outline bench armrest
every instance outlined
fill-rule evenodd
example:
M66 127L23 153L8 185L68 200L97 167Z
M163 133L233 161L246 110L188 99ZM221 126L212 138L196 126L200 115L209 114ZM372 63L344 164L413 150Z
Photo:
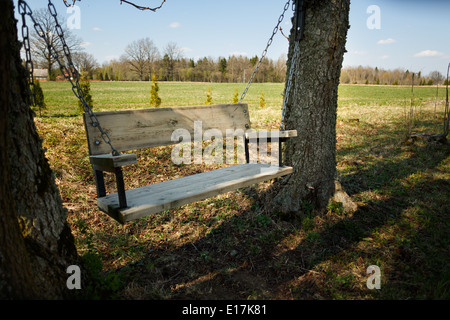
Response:
M114 173L116 169L124 166L131 165L137 163L137 156L134 154L123 154L118 156L114 156L110 154L105 154L103 155L90 156L90 162L93 166L94 170L105 171Z
M298 136L297 135L297 131L295 130L284 130L280 131L278 130L275 130L271 131L266 131L260 132L254 131L246 132L244 137L248 140L253 140L266 139L269 141L273 139L278 139L283 140L289 138Z

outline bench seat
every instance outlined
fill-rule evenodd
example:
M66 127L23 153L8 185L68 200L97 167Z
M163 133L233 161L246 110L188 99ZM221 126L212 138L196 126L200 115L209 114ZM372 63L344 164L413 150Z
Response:
M121 223L125 223L136 219L214 196L292 173L293 168L283 166L281 143L297 136L297 130L268 131L257 132L252 130L247 104L225 104L223 105L209 105L96 112L94 119L88 114L84 115L91 164L94 170L97 190L97 202L99 208ZM112 147L108 141L112 142L119 153L141 149L180 144L179 133L189 142L211 141L213 135L214 139L231 138L234 147L234 138L243 143L246 163L155 184L130 190L125 187L122 167L137 163L137 155L131 154L110 155ZM258 154L262 155L263 150L258 150L258 145L262 146L266 143L278 143L278 160L275 165L256 163ZM117 192L108 195L105 188L104 172L114 173L116 177Z
M127 208L120 208L119 202L117 194L111 194L97 199L99 208L115 219L122 223L137 219L145 216L174 208L190 203L201 200L261 182L266 181L292 173L292 167L285 166L281 167L258 163L245 163L184 177L125 191L128 204Z

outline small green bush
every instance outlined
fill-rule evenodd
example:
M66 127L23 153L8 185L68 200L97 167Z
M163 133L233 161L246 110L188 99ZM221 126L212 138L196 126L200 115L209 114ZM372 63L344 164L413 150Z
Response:
M330 201L330 202L327 207L328 211L333 212L339 215L343 215L345 213L344 208L342 202L340 202Z
M41 111L42 109L46 109L46 105L43 91L39 81L35 81L34 84L34 103L32 100L31 103L36 107Z
M152 85L150 93L150 105L153 107L158 108L161 104L161 99L159 96L159 87L157 79L158 78L154 75L152 75Z
M265 108L266 106L265 96L264 91L261 92L260 101L260 106L261 108Z
M123 283L118 274L117 275L114 271L106 273L102 271L103 267L101 258L97 253L88 252L81 257L84 268L83 270L87 273L84 278L84 282L80 291L77 297L81 299L102 300L107 299L117 299L120 291L123 287Z
M212 103L212 98L213 100L211 90L209 87L208 90L206 94L207 98L206 97L205 105L211 105Z
M93 99L90 90L90 82L88 79L86 74L82 72L80 80L80 86L82 90L84 99L88 105L92 110L93 107ZM84 114L84 110L83 105L81 101L78 101L79 112Z
M237 88L235 88L235 91L233 96L232 103L234 104L239 102L239 100L238 93L239 95Z

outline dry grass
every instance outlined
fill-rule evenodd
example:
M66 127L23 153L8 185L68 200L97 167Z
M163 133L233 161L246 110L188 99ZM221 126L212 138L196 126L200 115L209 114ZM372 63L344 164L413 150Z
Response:
M338 116L338 170L342 184L359 206L358 212L344 215L338 207L330 207L327 212L316 213L306 202L302 219L284 220L275 213L264 208L264 204L272 195L271 183L260 184L132 222L123 226L97 210L94 179L89 164L83 124L80 116L69 117L68 101L58 84L43 84L43 90L51 92L45 117L35 119L64 202L80 256L99 256L106 281L88 293L96 297L130 299L403 299L450 299L450 272L446 271L450 258L450 155L448 146L419 144L401 145L405 129L404 112L409 97L407 88L351 86L341 87ZM170 160L170 148L162 147L138 152L139 163L126 170L126 185L134 187L212 169L206 166L174 166ZM249 98L254 127L278 128L282 85L261 84ZM118 100L117 109L128 100L126 107L145 105L132 97L149 94L143 84L124 84L126 90L118 83L93 85L93 96L100 110L106 107L111 96L102 93L113 91ZM163 84L160 91L163 102L169 105L200 104L193 97L203 100L208 84ZM420 92L415 92L423 115L416 123L416 130L423 133L438 128L440 121L434 117L433 90ZM382 269L382 290L368 290L366 268L377 264ZM234 87L229 85L213 85L212 90L216 104L232 99ZM268 106L264 111L258 108L260 90L264 90ZM175 90L183 90L184 101L179 102ZM113 180L107 179L108 187L113 188ZM50 117L60 113L64 117Z

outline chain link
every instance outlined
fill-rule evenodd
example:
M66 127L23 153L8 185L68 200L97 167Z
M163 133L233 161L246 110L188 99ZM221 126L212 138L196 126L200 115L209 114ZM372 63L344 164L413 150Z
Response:
M22 31L23 44L25 51L25 65L27 72L27 77L29 88L31 91L30 97L31 96L34 107L36 107L36 93L34 81L33 76L34 72L34 68L32 60L31 52L31 48L29 36L29 29L26 23L27 5L22 2L22 0L19 0L19 12L22 18L22 24L21 33Z
M85 100L83 92L79 83L79 74L72 61L70 50L65 40L62 28L58 21L56 8L50 0L49 0L48 7L49 11L53 17L55 22L55 28L63 47L63 52L67 61L67 67L60 58L58 52L48 39L40 24L34 19L32 10L24 0L19 0L19 9L23 12L22 17L28 15L31 19L34 25L34 28L38 35L44 40L48 47L50 53L57 62L63 75L71 84L74 95L81 101L84 112L89 116L92 127L97 127L101 134L103 141L110 146L113 155L117 157L120 153L113 146L109 135L101 126L97 117ZM26 25L24 17L23 19L24 25Z
M281 15L278 20L277 24L274 28L271 36L267 43L266 47L263 52L261 57L255 69L252 74L248 83L239 101L239 103L241 103L245 97L247 92L249 89L259 68L261 65L267 53L269 48L271 45L273 41L274 37L278 31L281 23L284 19L284 16L287 10L289 9L291 0L288 0L284 7L283 13Z
M281 121L280 130L284 130L285 128L285 118L286 106L288 102L290 93L291 92L292 82L295 66L300 49L300 46L298 41L296 41L295 44L293 56L292 55L288 80L286 86L285 90L283 106L282 111L282 116Z

